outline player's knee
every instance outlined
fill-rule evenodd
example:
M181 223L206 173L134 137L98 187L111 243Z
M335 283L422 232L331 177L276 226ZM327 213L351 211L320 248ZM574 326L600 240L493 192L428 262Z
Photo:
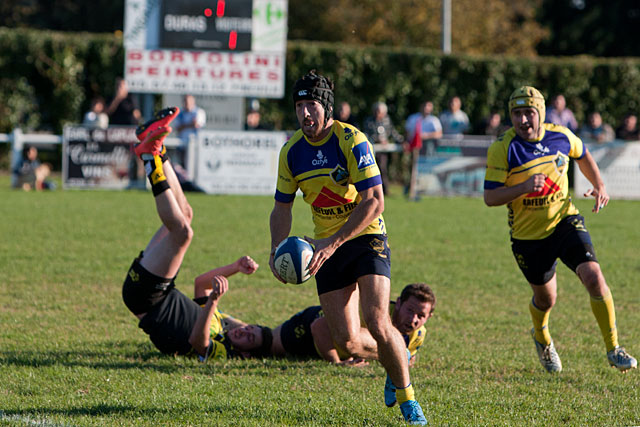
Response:
M185 217L186 221L190 224L191 224L194 215L192 207L187 203L184 207L183 210L183 214Z
M173 231L173 234L178 241L179 241L181 245L188 244L190 243L192 239L194 234L193 230L190 225L190 224L185 222L179 227Z
M557 294L546 294L544 295L536 295L534 298L534 303L537 308L542 311L546 311L550 309L554 306L556 302Z
M599 296L606 294L608 290L604 276L598 264L596 263L587 262L580 265L576 270L576 272L584 285L592 295Z
M386 312L385 315L375 317L367 320L367 326L373 338L378 342L386 342L390 340L390 336L393 332L393 326Z

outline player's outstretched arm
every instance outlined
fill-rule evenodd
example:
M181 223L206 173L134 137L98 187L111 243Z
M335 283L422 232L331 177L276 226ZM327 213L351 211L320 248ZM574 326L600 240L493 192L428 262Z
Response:
M274 276L281 282L286 283L278 274L274 266L274 260L275 250L279 243L289 236L289 232L291 231L292 219L292 210L293 202L289 203L285 203L276 201L270 216L270 223L271 245L269 261L269 265Z
M489 190L485 189L484 192L484 201L487 206L499 206L508 203L524 194L532 192L542 191L544 188L546 179L546 175L542 174L535 174L525 181L517 185L511 186L505 186Z
M582 158L576 161L581 172L594 187L583 194L586 197L593 196L595 199L595 203L592 212L598 212L607 205L610 199L605 187L605 185L601 177L597 164L591 155L588 150L587 150Z
M211 292L212 281L215 276L220 276L229 277L239 272L246 274L253 274L260 266L249 256L243 256L232 263L209 271L197 277L194 283L194 298L208 296Z
M211 321L218 306L218 303L223 294L227 292L228 288L228 282L225 276L215 276L212 280L211 291L203 308L200 312L189 338L189 342L191 345L200 356L205 356L210 343L210 327Z

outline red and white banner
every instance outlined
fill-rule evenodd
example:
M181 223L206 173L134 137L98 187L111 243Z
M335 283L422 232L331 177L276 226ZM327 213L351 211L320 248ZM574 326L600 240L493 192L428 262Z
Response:
M231 52L182 50L166 50L160 49L152 50L132 49L126 51L125 68L125 77L131 92L148 93L184 93L273 98L282 98L284 94L285 60L284 53Z

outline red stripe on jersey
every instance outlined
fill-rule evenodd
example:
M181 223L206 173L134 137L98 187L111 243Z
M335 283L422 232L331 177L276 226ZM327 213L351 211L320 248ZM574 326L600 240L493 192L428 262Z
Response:
M325 187L323 187L320 193L313 202L312 205L318 207L330 207L344 205L344 204L352 202L352 200L344 198Z

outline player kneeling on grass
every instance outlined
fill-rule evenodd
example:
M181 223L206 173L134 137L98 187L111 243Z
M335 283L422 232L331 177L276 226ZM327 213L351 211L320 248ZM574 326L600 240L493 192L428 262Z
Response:
M619 346L613 298L596 258L590 235L585 226L584 220L572 202L569 192L568 172L570 159L575 159L580 170L593 186L584 196L594 196L596 202L592 211L597 213L607 205L609 198L596 163L580 139L564 126L545 123L545 101L543 95L534 87L524 86L512 92L508 106L513 127L500 136L489 148L484 188L484 201L489 206L508 205L512 250L517 263L534 291L529 307L533 323L532 335L541 364L549 373L562 371L562 365L549 332L548 324L550 312L556 301L557 288L555 271L558 257L576 273L590 295L591 308L599 326L606 346L608 363L623 372L637 367L637 361Z
M269 330L262 334L262 327L247 325L220 312L218 306L219 299L228 289L227 277L238 272L252 274L259 266L249 257L242 257L233 263L210 271L195 279L195 296L204 306L200 305L187 297L175 287L175 280L185 254L192 240L193 232L190 226L193 214L192 208L187 201L166 153L163 141L170 131L169 123L178 113L177 107L160 111L150 122L138 128L138 137L142 142L135 147L135 151L142 159L151 184L157 209L162 225L154 235L143 252L132 263L122 289L124 303L134 315L140 319L139 325L150 337L155 346L163 353L173 355L198 355L202 361L212 358L219 359L237 356L259 355L271 346Z

